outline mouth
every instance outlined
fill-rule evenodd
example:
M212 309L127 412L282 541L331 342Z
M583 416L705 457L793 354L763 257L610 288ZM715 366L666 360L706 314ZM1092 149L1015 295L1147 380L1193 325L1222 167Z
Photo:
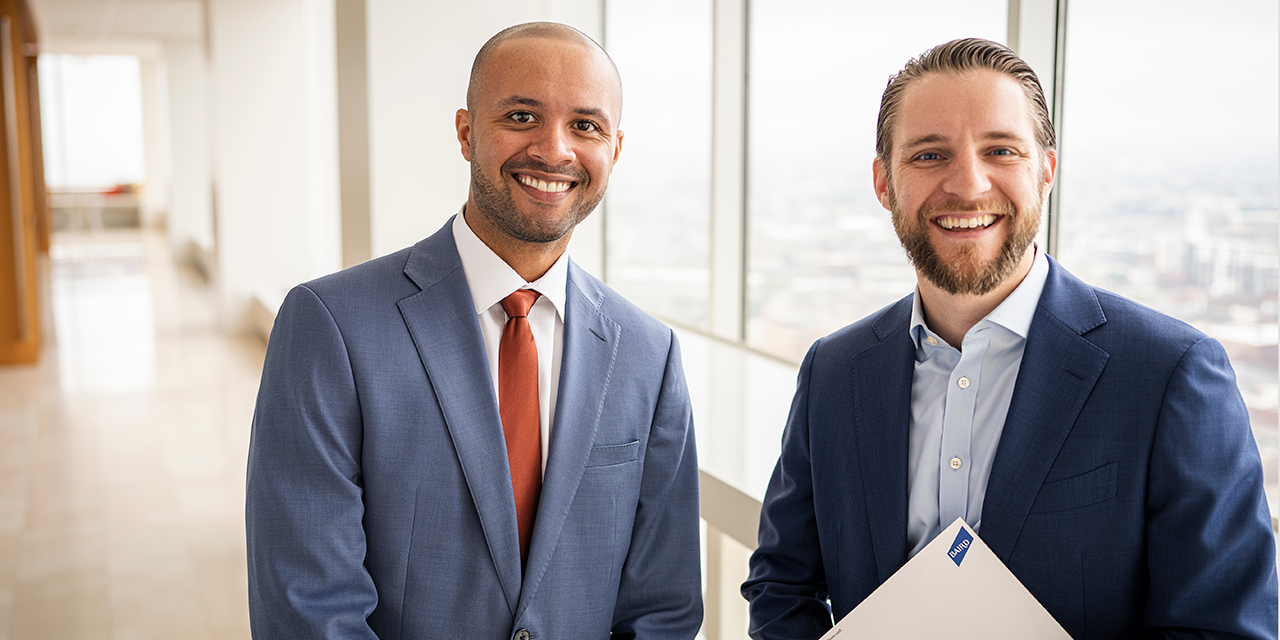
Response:
M984 229L990 227L1003 217L995 214L978 214L976 215L943 215L934 219L933 222L947 231L956 230Z
M529 175L521 173L515 173L514 176L519 183L529 189L545 195L554 196L562 194L568 191L578 184L576 181L563 181L545 180Z

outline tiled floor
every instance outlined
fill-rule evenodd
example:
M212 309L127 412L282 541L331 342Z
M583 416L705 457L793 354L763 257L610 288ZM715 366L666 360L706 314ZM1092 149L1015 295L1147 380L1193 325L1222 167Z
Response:
M0 367L0 640L55 639L248 639L243 522L244 467L252 408L265 348L257 338L229 338L216 329L214 294L193 271L176 267L162 236L130 230L57 236L46 266L45 348L38 365Z

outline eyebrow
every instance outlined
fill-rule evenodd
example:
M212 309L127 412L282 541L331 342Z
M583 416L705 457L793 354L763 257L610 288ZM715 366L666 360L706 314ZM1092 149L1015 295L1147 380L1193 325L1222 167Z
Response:
M912 148L924 145L940 143L944 143L948 140L941 134L927 134L910 140L902 146L905 148ZM987 140L1026 141L1024 137L1009 131L998 130L984 133L980 139Z
M524 106L538 109L545 108L545 104L539 100L529 97L514 95L504 99L497 104L498 108L501 109L518 106ZM572 110L575 114L597 118L609 123L609 116L604 110L596 108L579 107Z
M505 108L515 106L525 106L537 108L543 108L544 104L540 101L536 99L522 96L510 96L499 102L497 106L500 108Z

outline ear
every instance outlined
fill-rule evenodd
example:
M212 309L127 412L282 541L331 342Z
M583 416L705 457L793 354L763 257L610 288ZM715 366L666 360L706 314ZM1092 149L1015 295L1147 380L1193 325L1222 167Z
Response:
M616 164L620 157L624 135L623 130L618 130L615 144L615 148L613 158L613 164Z
M458 139L460 143L462 156L469 162L471 161L471 143L470 139L471 129L471 125L469 119L469 114L466 109L459 109L456 114L455 119L455 125Z
M876 195L884 209L892 211L888 194L888 184L889 180L888 171L881 159L878 157L873 160L873 184Z
M1045 193L1048 193L1054 183L1056 175L1056 151L1049 150L1043 153L1044 159Z

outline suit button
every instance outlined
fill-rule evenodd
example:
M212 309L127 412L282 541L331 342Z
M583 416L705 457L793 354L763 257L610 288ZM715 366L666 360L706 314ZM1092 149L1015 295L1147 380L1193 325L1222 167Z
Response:
M530 640L530 634L527 629L519 629L514 636L516 640Z

